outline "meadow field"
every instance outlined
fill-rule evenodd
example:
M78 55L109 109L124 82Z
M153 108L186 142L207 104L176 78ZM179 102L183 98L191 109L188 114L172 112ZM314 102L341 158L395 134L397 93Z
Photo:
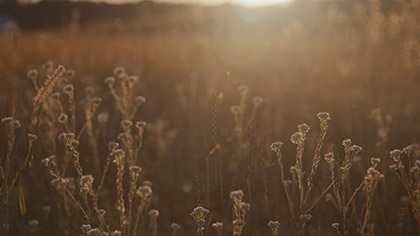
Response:
M310 2L300 1L282 7L250 8L228 5L217 6L167 5L159 12L152 6L140 9L137 17L112 17L80 22L76 11L66 24L26 29L8 25L0 35L0 231L2 235L76 235L205 236L362 235L420 235L420 63L420 2L416 0L357 0L353 1Z

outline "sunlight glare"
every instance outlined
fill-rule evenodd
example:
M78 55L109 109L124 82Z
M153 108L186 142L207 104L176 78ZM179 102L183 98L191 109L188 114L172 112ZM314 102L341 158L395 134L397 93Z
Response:
M262 6L278 4L288 3L294 0L237 0L238 3L243 4L249 6Z

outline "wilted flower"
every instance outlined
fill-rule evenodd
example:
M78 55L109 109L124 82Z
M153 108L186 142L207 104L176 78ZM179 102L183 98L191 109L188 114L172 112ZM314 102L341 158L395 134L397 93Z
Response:
M129 168L130 172L136 173L136 174L140 172L142 169L141 167L137 166L130 166Z
M38 139L37 135L29 133L28 132L27 136L30 141L34 141Z
M74 86L71 84L66 85L63 89L63 92L67 94L69 94L73 92L74 90Z
M295 144L299 144L301 141L302 143L303 135L301 132L295 132L291 137L291 142Z
M68 118L68 115L64 114L66 113L61 113L58 118L59 123L63 123L67 122Z
M257 97L259 96L253 98L253 102L254 106L258 107L259 106L263 103L264 99L261 97Z
M310 127L305 123L298 125L298 130L302 133L308 133L310 129Z
M324 120L324 121L332 119L330 118L330 114L327 112L319 112L317 115L317 116L321 121Z
M113 77L107 77L104 81L104 83L108 85L112 85L115 81L115 78Z
M277 151L280 150L283 144L282 142L275 142L270 145L270 149L273 151Z
M137 195L138 195L142 198L146 198L151 196L152 194L152 188L151 190L150 186L144 185L145 186L140 186L137 191Z
M122 120L120 123L121 126L125 128L129 128L133 125L132 121L128 120Z
M100 232L99 228L92 228L94 229L90 229L87 233L87 236L95 236L99 235L101 231Z
M28 69L27 76L28 77L31 79L36 79L38 75L38 71L35 69L30 69L29 71Z
M159 215L159 211L154 209L153 209L149 211L148 214L150 217L158 217Z
M86 233L91 229L91 225L89 224L83 224L80 228L82 232Z
M146 98L143 96L137 96L135 99L136 103L140 105L146 103Z

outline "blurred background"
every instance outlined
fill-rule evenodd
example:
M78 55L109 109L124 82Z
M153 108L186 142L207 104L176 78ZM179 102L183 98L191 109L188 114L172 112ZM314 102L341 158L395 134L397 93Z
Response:
M229 226L232 219L230 191L242 188L251 207L243 235L258 236L271 234L266 222L273 219L280 220L283 235L290 235L293 231L275 157L268 147L275 141L283 141L286 170L294 163L295 147L289 140L297 125L305 122L311 127L303 159L305 168L310 168L319 130L318 111L328 111L332 117L322 154L333 151L340 156L345 155L340 142L346 138L363 147L360 160L352 170L351 186L358 186L370 164L370 157L381 157L380 171L386 178L376 192L370 226L374 235L418 235L419 230L411 210L401 214L406 205L404 188L389 170L389 151L420 141L420 18L420 2L416 0L306 0L166 1L35 1L1 0L0 8L0 117L13 116L20 120L22 127L18 132L16 155L20 164L27 151L26 132L34 132L32 106L35 93L32 82L27 76L27 71L36 67L41 82L54 66L60 64L75 71L75 75L53 89L59 93L67 82L74 85L77 105L76 130L81 130L86 121L80 101L86 97L85 88L92 87L96 96L103 99L96 114L108 114L106 122L95 121L94 125L99 131L97 150L102 167L108 154L106 143L116 140L122 130L120 123L124 116L120 113L104 79L113 75L114 68L123 66L129 75L139 76L133 94L145 96L147 100L131 121L145 120L148 124L138 165L143 168L141 179L153 182L152 208L160 210L158 235L170 235L172 222L182 224L181 235L195 235L195 225L190 213L195 206L202 205L211 211L211 222L222 221ZM85 221L75 207L70 220L65 221L59 195L49 183L51 177L39 161L54 153L59 161L64 152L61 144L47 138L66 130L55 120L38 132L39 139L34 147L33 165L21 176L28 212L23 216L19 213L18 190L11 192L10 235L28 235L32 230L26 223L33 218L40 220L38 235L81 235L80 227ZM313 219L307 224L304 235L337 235L331 225L341 218L331 203L323 201L312 210ZM240 85L248 85L244 117L252 117L253 97L258 96L264 99L242 140L238 141L231 106L240 104ZM110 212L115 211L115 165L104 182L101 205ZM81 135L80 140L81 166L98 180L101 176L93 166L93 152L86 135ZM319 193L329 182L328 164L322 160L313 192ZM7 153L7 132L1 128L0 153ZM109 212L107 216L114 230L118 225L118 216ZM43 206L51 206L50 218L43 218ZM205 235L217 235L210 226ZM356 226L349 235L359 235ZM66 105L66 97L62 93L61 100ZM225 235L232 232L227 225ZM55 134L49 133L53 125ZM72 169L68 175L75 177Z

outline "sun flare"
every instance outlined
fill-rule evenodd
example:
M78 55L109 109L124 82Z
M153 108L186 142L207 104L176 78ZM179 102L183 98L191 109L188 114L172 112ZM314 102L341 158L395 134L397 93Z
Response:
M239 3L249 6L261 6L270 5L286 3L293 1L294 0L238 0Z

